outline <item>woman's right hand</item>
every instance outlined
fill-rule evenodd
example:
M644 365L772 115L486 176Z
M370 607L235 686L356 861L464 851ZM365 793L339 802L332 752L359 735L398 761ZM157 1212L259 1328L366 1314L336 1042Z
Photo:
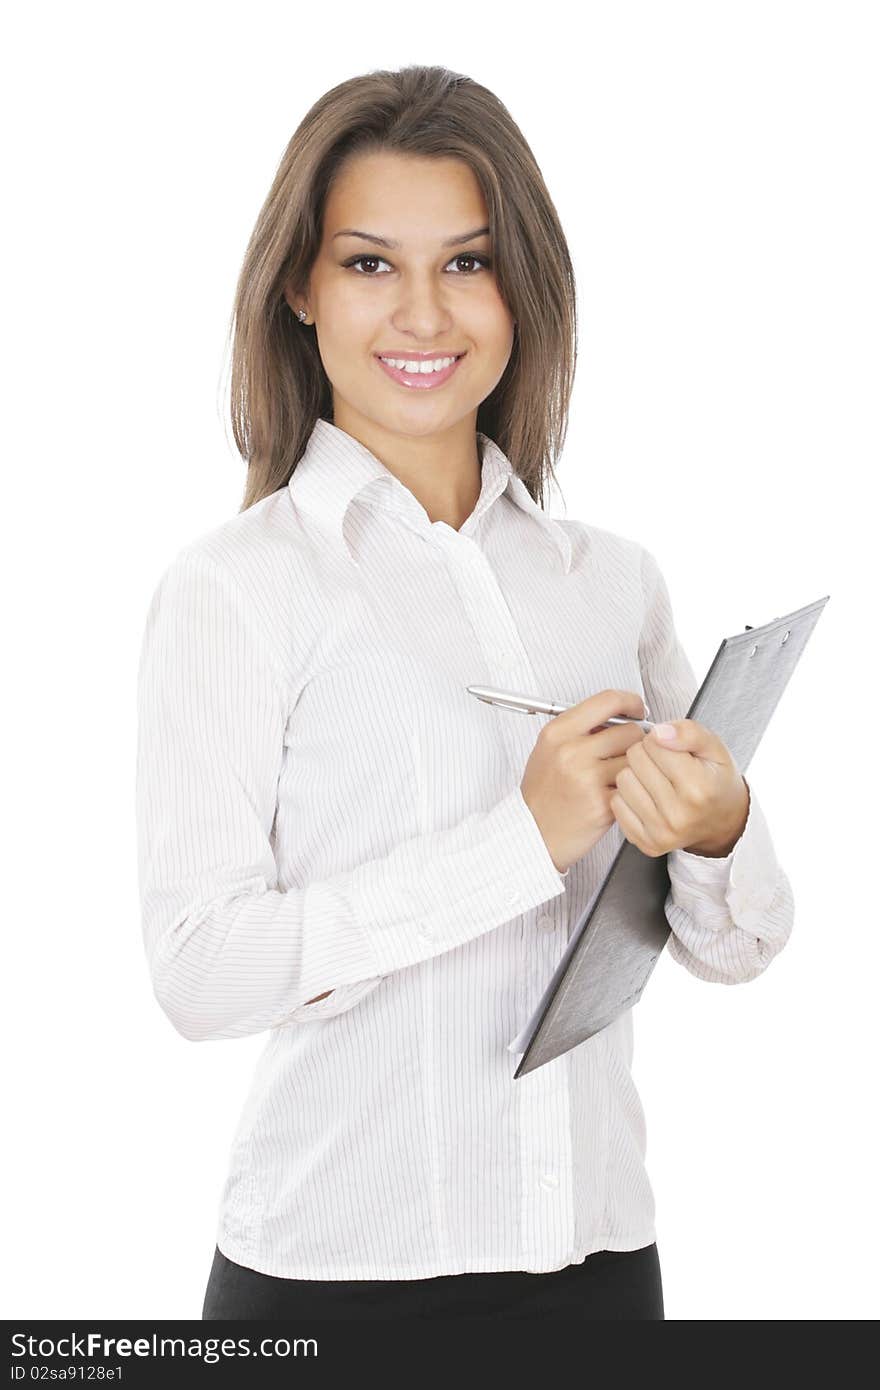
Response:
M627 764L626 751L647 734L637 723L599 727L612 714L639 719L646 717L643 697L632 691L604 690L551 718L540 731L525 768L521 784L522 795L539 828L557 870L563 873L588 851L615 821L609 802L616 789L616 776Z

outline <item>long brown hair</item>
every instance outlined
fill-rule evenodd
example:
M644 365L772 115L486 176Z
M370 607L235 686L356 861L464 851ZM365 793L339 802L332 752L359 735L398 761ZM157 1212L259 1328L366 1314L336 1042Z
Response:
M346 80L324 93L312 106L289 141L251 235L237 283L231 320L231 414L235 443L248 468L242 511L287 484L319 416L332 421L332 391L320 358L314 327L300 325L283 296L286 284L302 291L321 245L323 212L328 190L343 161L356 153L384 150L425 157L459 158L473 169L487 205L497 287L516 323L510 360L499 382L477 410L477 429L492 438L505 453L539 505L546 507L545 488L565 438L577 347L575 277L564 234L536 160L510 113L493 93L470 78L440 66L410 65L395 71L378 70Z

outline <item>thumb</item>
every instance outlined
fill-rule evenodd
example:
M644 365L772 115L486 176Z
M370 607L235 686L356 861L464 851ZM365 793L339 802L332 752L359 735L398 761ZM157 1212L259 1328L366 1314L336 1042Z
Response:
M711 761L722 762L726 761L726 749L720 738L704 725L690 718L657 724L651 732L662 746L689 752L695 755Z

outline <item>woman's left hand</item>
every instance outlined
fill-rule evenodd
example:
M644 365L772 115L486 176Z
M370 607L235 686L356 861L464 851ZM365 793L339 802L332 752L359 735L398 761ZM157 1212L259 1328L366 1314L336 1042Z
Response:
M684 719L668 722L675 731L674 740L659 739L655 728L627 749L627 766L616 776L617 791L610 797L610 808L627 840L651 857L658 857L676 848L714 857L726 857L742 834L748 815L750 795L748 786L722 739L696 720Z

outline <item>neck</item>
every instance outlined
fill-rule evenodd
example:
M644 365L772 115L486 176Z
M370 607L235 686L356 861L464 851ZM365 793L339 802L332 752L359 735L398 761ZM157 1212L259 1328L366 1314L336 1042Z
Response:
M475 413L448 430L428 435L407 435L386 430L338 401L334 407L333 423L364 445L407 487L421 505L432 523L442 521L457 531L476 508L482 486L481 455L475 427Z

